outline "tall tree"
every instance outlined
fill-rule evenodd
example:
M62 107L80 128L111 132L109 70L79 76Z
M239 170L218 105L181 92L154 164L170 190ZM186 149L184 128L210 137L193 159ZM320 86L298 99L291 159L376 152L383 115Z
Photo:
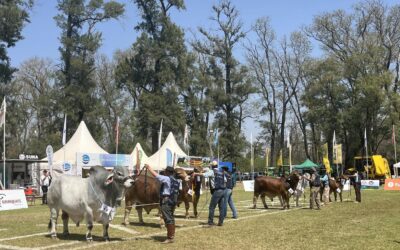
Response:
M247 75L247 68L243 66L235 59L234 52L235 48L245 36L237 9L228 1L223 1L213 7L213 11L214 15L212 19L216 24L217 29L215 33L209 31L204 28L199 28L200 33L205 37L204 41L199 40L193 43L194 49L198 52L208 56L208 62L213 80L211 95L214 101L216 110L216 127L222 128L220 142L223 158L234 159L240 156L241 150L244 145L244 139L240 129L241 125L240 108L247 100L250 94L254 91Z
M382 141L390 135L390 125L399 121L398 71L400 39L398 35L400 31L400 5L386 6L381 1L366 1L356 4L351 13L340 10L320 15L315 18L312 25L306 29L307 34L321 44L325 53L338 63L341 78L340 82L346 89L346 107L343 113L344 121L342 128L344 137L347 163L349 164L354 155L360 154L363 147L364 130L366 129L369 140L370 152L376 153Z
M183 132L185 121L183 107L179 98L179 94L181 90L190 80L188 72L192 63L193 57L189 56L185 44L183 31L170 19L170 12L174 9L180 10L184 9L184 4L183 0L172 1L168 0L134 0L141 14L142 19L136 27L141 33L137 40L133 45L132 51L132 55L121 62L118 72L122 73L119 79L121 86L129 91L131 95L137 103L136 118L138 136L144 141L150 138L152 151L155 152L158 148L158 133L161 120L163 119L163 131L172 131L176 134Z
M85 118L86 122L93 132L95 137L99 137L98 131L101 131L96 113L100 103L95 94L96 83L93 78L93 74L95 65L95 55L101 44L101 33L95 29L97 24L112 19L117 19L124 13L124 6L115 1L91 0L58 0L58 9L60 13L55 18L56 21L62 32L60 38L61 46L59 50L61 54L62 66L59 76L59 83L61 90L60 100L62 104L62 112L68 113L68 120L69 128L76 128L79 122ZM74 131L68 130L69 134Z
M24 26L29 20L29 15L28 10L33 6L33 0L5 0L0 2L0 68L0 83L6 83L10 81L13 73L16 69L11 66L9 57L7 54L7 48L14 47L17 41L23 39L22 30ZM2 96L6 93L0 93ZM3 92L5 90L2 88Z

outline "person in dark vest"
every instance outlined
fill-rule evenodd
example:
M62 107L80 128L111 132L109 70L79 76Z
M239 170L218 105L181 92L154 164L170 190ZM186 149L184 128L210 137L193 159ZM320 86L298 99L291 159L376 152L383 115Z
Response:
M311 178L309 179L303 176L303 178L304 178L310 182L310 209L313 209L314 207L314 203L316 204L318 211L320 208L320 202L318 198L318 196L321 184L321 180L320 176L317 172L315 168L313 168L315 167L311 168Z
M234 173L229 173L229 169L227 166L223 166L222 168L226 177L227 182L226 183L226 187L224 197L224 209L225 213L224 217L226 218L227 214L228 203L232 213L232 218L236 219L238 218L237 211L233 202L232 195L232 191L235 184Z
M355 203L360 203L361 201L361 181L364 177L362 172L361 171L357 171L355 174L350 176L350 179L355 191L356 199Z
M161 211L167 230L167 239L162 243L173 243L175 235L175 223L174 212L179 194L179 183L174 177L175 172L173 167L169 166L165 169L165 176L161 175L156 172L147 164L145 166L149 171L157 180L161 182L160 197L160 203Z
M203 174L204 177L209 178L210 188L212 195L209 207L208 226L210 227L215 225L213 221L215 209L218 204L219 207L219 217L218 226L222 226L224 221L225 214L224 203L224 198L226 186L226 179L224 171L218 169L218 165L217 161L213 161L211 165L211 169L207 172Z

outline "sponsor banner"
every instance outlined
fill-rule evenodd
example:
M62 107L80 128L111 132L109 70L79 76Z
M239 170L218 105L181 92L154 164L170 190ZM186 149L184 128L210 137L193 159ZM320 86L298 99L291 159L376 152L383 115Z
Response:
M385 183L384 190L396 190L400 191L400 179L385 179Z
M78 168L82 168L94 166L112 167L119 166L125 166L132 167L133 165L133 160L131 156L132 155L124 154L107 154L85 153L77 153L77 164Z
M361 188L364 189L379 189L380 185L380 184L379 180L361 180Z
M247 181L242 181L244 189L244 191L249 192L254 192L254 180L245 180Z
M19 189L15 190L0 190L0 211L10 210L28 208L28 207L24 191L23 189Z

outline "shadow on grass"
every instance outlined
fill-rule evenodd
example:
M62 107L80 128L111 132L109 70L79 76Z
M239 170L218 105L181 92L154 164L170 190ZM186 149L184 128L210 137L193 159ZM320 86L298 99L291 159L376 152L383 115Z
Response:
M392 242L399 244L400 244L400 240L395 240Z
M131 225L141 227L157 228L161 228L160 225L160 223L153 223L149 222L151 223L144 222L146 223L134 222L130 222L129 225Z
M165 236L153 236L151 237L154 241L161 242L162 242L166 240L168 238Z
M67 236L61 234L57 234L57 240L68 241L76 241L87 242L85 234L81 234L71 233ZM104 238L101 236L97 236L92 234L93 242L99 242L103 241L104 243ZM110 237L110 241L123 241L123 239L118 237ZM47 235L44 237L48 238L51 238L51 235Z

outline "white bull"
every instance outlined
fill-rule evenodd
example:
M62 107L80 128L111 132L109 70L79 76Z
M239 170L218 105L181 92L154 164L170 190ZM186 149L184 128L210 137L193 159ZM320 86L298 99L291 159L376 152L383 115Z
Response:
M98 166L90 168L90 176L84 180L78 176L59 175L54 176L50 187L48 191L48 205L51 213L49 225L49 230L51 227L51 237L57 238L56 229L56 224L60 209L62 210L63 230L63 235L68 235L68 221L70 217L78 226L81 221L86 217L87 228L86 239L92 242L92 234L93 222L96 221L103 224L103 236L106 241L109 241L108 230L109 224L115 213L116 207L123 197L125 188L129 188L133 183L132 178L128 176L128 171L126 167L117 167L110 173L102 167Z

